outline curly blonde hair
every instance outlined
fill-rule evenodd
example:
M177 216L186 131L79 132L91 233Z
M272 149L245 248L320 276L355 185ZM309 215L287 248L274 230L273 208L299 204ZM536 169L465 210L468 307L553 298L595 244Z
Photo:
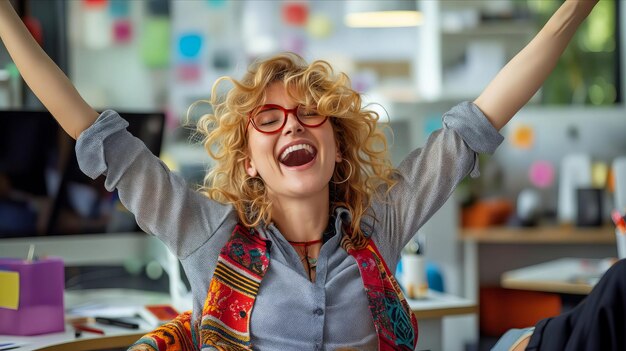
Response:
M261 177L250 177L245 170L245 163L248 153L247 127L249 114L265 101L265 90L271 83L282 82L291 98L298 103L308 106L316 106L320 114L330 116L339 153L346 162L337 163L330 184L330 213L340 206L348 209L352 213L351 231L356 242L363 242L364 236L359 224L372 200L372 196L382 188L388 190L395 184L393 167L389 158L386 136L379 127L379 116L376 112L362 108L361 94L350 88L350 79L343 73L335 75L329 63L320 60L307 64L298 54L284 53L252 64L241 81L226 76L219 79L213 84L211 101L204 101L213 105L213 113L202 116L197 123L197 131L203 138L204 148L216 162L204 178L204 185L198 190L213 200L233 205L242 223L252 228L263 222L267 224L272 220L272 204L267 195L267 189ZM225 80L234 85L225 96L219 94L219 89Z

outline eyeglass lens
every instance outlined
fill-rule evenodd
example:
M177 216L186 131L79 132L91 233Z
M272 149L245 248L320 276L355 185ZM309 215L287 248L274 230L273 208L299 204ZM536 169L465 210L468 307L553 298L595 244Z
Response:
M288 110L280 107L281 106L264 106L254 115L253 120L255 127L264 132L271 132L276 131L282 128L289 113L295 113L296 116L300 123L308 127L316 127L325 121L326 117L321 115L314 109L303 106L299 106L295 109Z

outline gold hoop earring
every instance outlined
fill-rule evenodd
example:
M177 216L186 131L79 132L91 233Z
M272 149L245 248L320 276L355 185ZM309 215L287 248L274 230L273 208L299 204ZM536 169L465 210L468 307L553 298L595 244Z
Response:
M337 185L340 184L342 184L348 181L351 176L353 172L353 167L351 163L346 159L343 159L343 162L347 162L350 168L350 170L348 176L343 181L337 182L331 180L330 182Z

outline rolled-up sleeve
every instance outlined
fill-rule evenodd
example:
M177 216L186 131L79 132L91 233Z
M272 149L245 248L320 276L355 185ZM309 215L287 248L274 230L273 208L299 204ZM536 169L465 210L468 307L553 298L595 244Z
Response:
M493 153L503 140L503 138L476 105L470 102L464 102L457 105L443 115L443 128L431 134L424 146L413 151L402 161L398 168L398 182L385 197L385 201L375 201L372 206L376 220L375 225L381 252L390 265L394 263L401 250L420 228L447 200L461 180L469 174L473 177L479 176L478 153Z
M121 118L118 114L111 110L107 110L102 113L91 127L82 132L77 141L75 148L80 169L88 176L93 179L101 175L106 174L107 168L104 149L104 140L110 136L126 129L129 125L127 121ZM112 191L114 188L107 179L107 190ZM125 150L124 145L119 145L121 150Z
M489 121L483 113L474 103L468 102L462 102L443 115L443 122L444 128L454 130L474 153L474 163L469 176L476 177L480 175L479 171L477 157L480 153L493 154L504 138Z
M180 258L184 258L211 238L213 233L227 220L232 220L234 215L232 206L220 204L189 188L184 179L170 170L159 158L152 154L141 140L133 136L126 130L128 123L114 111L108 110L100 115L93 125L81 133L75 147L79 167L85 174L94 179L101 175L106 175L105 188L110 191L117 189L120 200L127 209L134 214L141 229L157 236Z

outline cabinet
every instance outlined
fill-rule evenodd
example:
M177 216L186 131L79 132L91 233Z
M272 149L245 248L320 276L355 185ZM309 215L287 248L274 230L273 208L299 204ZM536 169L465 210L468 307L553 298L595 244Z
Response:
M507 271L564 257L575 257L594 258L617 257L614 229L609 226L597 228L577 228L569 226L541 226L534 228L510 228L500 227L480 229L461 229L460 238L463 244L465 277L465 297L478 301L477 297L478 289L481 284L499 284L501 274Z

